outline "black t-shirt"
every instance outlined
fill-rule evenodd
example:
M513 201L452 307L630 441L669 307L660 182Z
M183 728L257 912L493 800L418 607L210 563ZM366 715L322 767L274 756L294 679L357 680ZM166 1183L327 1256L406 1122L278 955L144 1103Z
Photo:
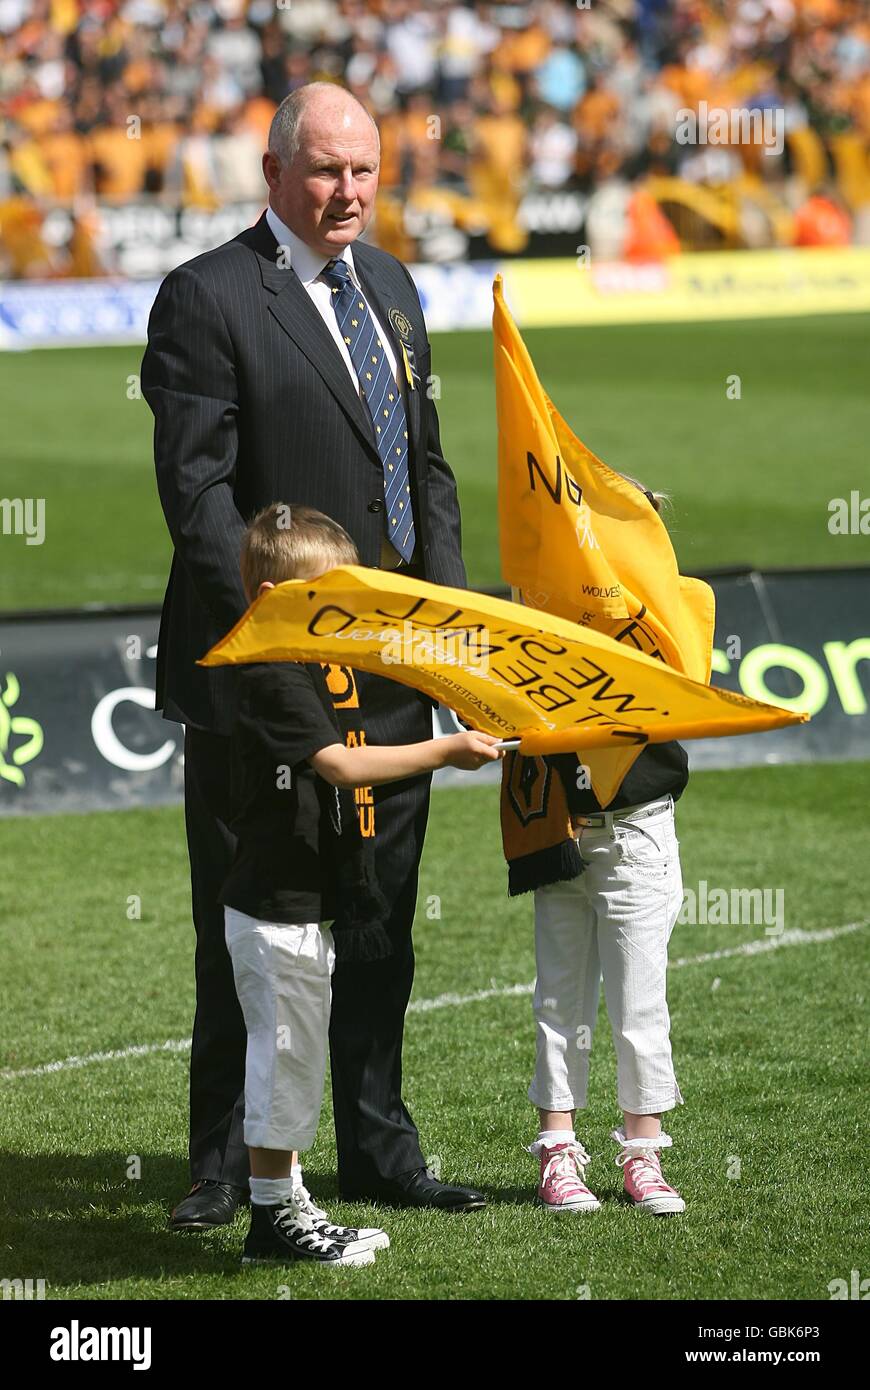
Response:
M318 664L280 663L251 664L239 668L237 715L231 737L230 828L239 839L233 863L219 893L220 902L261 920L289 924L330 921L335 914L321 841L323 799L334 794L334 789L317 776L305 759L327 746L343 742L322 669Z
M580 756L561 754L555 757L566 788L569 811L576 814L587 814L605 809L612 811L653 801L670 794L676 802L681 795L688 781L688 758L683 746L674 740L664 743L648 744L629 770L614 799L606 808L602 808L591 788L577 788L577 772Z

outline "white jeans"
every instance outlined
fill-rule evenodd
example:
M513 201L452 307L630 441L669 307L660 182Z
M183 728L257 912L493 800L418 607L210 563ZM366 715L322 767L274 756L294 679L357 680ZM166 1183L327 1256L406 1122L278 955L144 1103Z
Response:
M319 924L291 925L261 921L225 906L225 936L247 1032L244 1137L246 1145L283 1150L304 1150L310 1147L316 1134L323 1097L331 1001L331 978L335 957L332 932Z
M536 1021L537 1064L528 1095L533 1104L545 1110L564 1111L586 1107L590 1049L597 1015L601 977L616 1051L619 1108L638 1114L653 1114L671 1109L683 1101L673 1069L666 998L667 945L682 902L682 880L672 804L635 823L620 820L618 810L603 827L584 827L578 832L578 844L587 868L579 878L535 890L535 923L537 975L533 1004Z

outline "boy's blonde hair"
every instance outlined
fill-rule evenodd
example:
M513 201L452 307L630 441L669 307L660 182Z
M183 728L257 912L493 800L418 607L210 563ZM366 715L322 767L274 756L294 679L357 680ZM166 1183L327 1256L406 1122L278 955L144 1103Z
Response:
M300 504L272 503L256 514L247 526L242 543L240 564L243 584L249 602L254 600L263 581L278 583L305 575L313 568L320 567L324 570L347 564L359 564L358 549L348 533L334 520L313 507Z

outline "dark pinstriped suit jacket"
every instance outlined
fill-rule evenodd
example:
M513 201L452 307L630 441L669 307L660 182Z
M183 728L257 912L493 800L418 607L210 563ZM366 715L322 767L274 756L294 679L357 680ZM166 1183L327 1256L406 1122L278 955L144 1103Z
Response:
M383 533L383 474L369 414L321 317L293 270L277 266L277 243L264 217L230 242L177 268L165 278L151 312L141 386L155 417L154 449L160 498L175 549L161 620L157 667L157 704L166 717L224 734L231 729L235 703L232 669L201 669L194 664L238 619L247 607L239 575L239 551L245 523L260 508L276 501L312 505L337 520L355 540L363 565L378 565ZM412 392L402 380L409 431L409 472L418 548L427 581L465 588L456 482L442 455L436 409L426 392L431 353L419 297L407 269L391 255L357 240L352 249L362 287L402 362L401 348L388 312L396 307L411 324L418 380Z

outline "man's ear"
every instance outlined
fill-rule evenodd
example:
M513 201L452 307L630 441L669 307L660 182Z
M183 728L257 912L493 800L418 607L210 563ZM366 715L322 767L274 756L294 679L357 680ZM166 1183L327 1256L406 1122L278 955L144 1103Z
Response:
M280 161L273 151L268 150L264 152L262 159L262 166L264 177L270 190L276 185L279 179Z
M257 597L261 596L268 591L275 588L275 584L273 582L266 580L261 583L257 592Z

